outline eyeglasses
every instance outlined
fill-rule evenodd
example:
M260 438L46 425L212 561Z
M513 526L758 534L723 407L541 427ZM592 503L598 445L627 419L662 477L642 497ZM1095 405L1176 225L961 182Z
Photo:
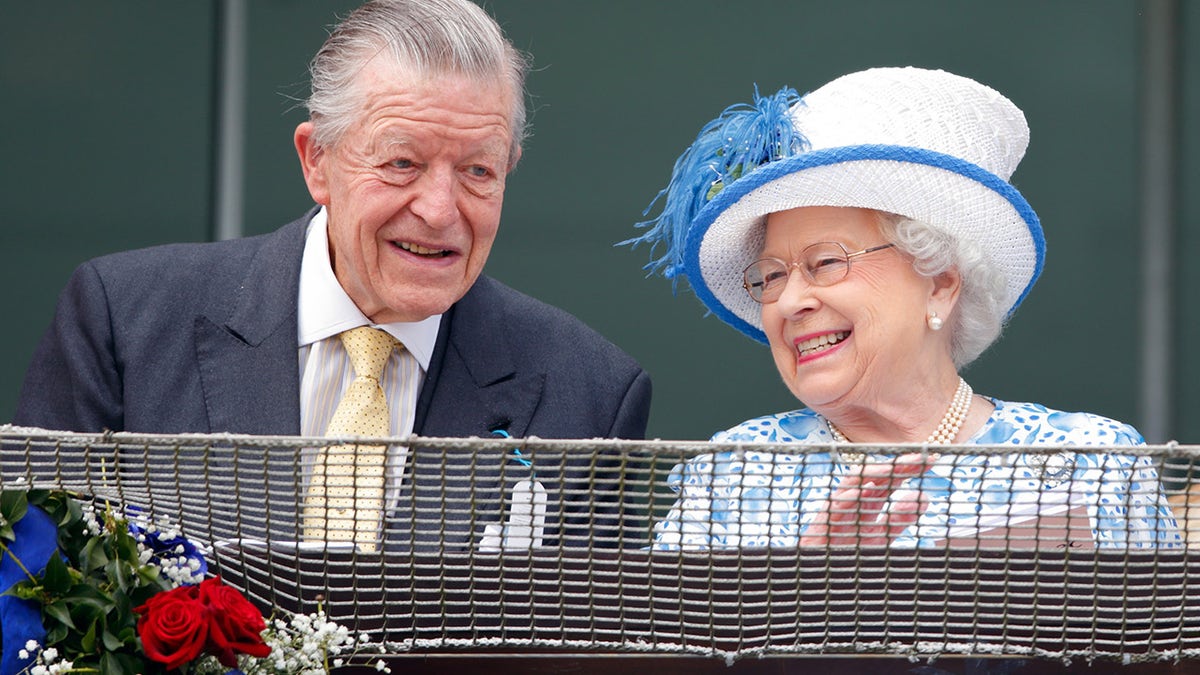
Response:
M759 303L769 303L778 300L787 284L791 268L798 267L810 283L817 286L829 286L845 279L849 272L852 258L893 247L891 243L875 246L852 253L847 252L844 246L836 242L819 242L804 248L799 260L790 263L776 258L765 258L752 263L743 270L744 286L753 300Z

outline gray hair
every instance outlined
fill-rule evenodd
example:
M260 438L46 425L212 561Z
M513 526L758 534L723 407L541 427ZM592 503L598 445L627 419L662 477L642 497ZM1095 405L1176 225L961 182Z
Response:
M1000 335L1006 315L1004 301L1006 285L1004 276L989 262L975 242L951 235L928 224L901 216L883 213L881 219L881 231L886 238L914 259L914 269L923 276L932 277L954 268L961 274L962 285L955 312L946 325L951 335L951 355L957 368L962 368L982 354Z
M510 119L513 134L509 163L515 162L526 134L525 79L530 60L506 39L497 23L479 6L467 0L371 0L353 12L335 28L310 64L311 94L306 103L314 128L314 141L320 146L334 145L357 120L364 94L355 79L370 60L384 52L402 69L418 76L431 77L451 75L467 77L489 85L498 81L507 81L513 96L513 108Z

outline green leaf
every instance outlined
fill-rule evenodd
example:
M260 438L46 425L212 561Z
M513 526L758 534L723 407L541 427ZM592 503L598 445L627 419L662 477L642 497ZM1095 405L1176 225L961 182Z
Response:
M91 605L83 604L76 604L69 601L65 601L67 605L71 608L71 615L73 622L78 629L84 633L91 631L95 632L103 628L106 621L107 612L104 610Z
M46 644L51 645L61 642L68 636L69 627L57 622L50 625L46 626L47 633Z
M15 540L12 525L19 521L27 513L28 505L28 497L26 492L22 490L5 490L0 492L0 539L11 542Z
M117 604L114 598L109 594L96 587L83 582L73 587L69 593L62 598L71 605L97 609L106 613Z
M139 668L137 663L129 663L129 656L107 651L101 658L100 671L106 675L135 675L140 672Z
M57 491L39 490L30 490L29 495L29 501L45 510L55 522L60 529L70 523L70 505L72 501L66 494Z
M18 538L12 527L19 520L24 518L29 509L29 503L24 500L25 492L19 492L15 490L7 490L0 495L0 540L7 542L13 542Z
M116 651L125 645L127 641L107 630L104 630L102 634L103 645L107 651ZM133 636L136 640L136 635Z
M159 569L156 565L140 565L137 569L137 575L142 585L149 586L162 590L169 590L169 585L165 582Z
M14 522L18 521L24 514L27 510L28 504L28 494L25 490L6 490L0 491L0 514L7 520Z
M110 665L111 670L104 669L100 671L106 675L117 673L133 675L139 674L148 675L157 675L166 672L163 665L146 659L140 655L125 652L112 653L108 663L117 665ZM186 667L179 672L186 672ZM106 662L102 661L102 668Z
M46 498L53 493L53 492L44 488L31 488L27 493L29 502L43 507Z
M52 555L46 566L45 572L43 576L43 585L47 593L54 595L65 594L70 588L73 583L71 571L59 555Z
M73 630L77 630L68 607L62 602L57 601L43 606L43 614L54 619L59 623Z
M12 586L4 595L11 595L18 598L26 600L40 600L44 595L44 590L41 584L40 580L36 581L24 581Z
M113 559L105 569L108 578L114 581L120 592L128 595L134 593L139 585L136 570L130 566L127 562Z
M80 554L79 559L83 573L89 573L103 568L110 562L110 558L106 550L102 536L96 536L87 541Z
M81 648L87 652L93 652L96 650L97 630L97 622L93 621L90 625L88 629L81 638Z
M82 505L76 500L63 493L55 493L51 496L56 500L58 507L57 511L60 518L60 525L72 525L81 524L83 519L83 512Z

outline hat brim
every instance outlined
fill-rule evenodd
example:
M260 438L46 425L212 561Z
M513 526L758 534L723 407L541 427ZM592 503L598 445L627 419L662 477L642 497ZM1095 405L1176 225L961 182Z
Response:
M719 318L755 340L767 343L761 324L761 306L749 297L742 285L741 271L757 258L763 247L765 215L803 206L859 207L894 213L926 223L957 237L966 237L978 243L987 259L1006 276L1005 315L1010 317L1042 272L1046 246L1040 222L1030 205L1011 184L979 166L948 155L918 148L887 145L856 145L816 150L772 162L728 185L696 215L689 229L684 254L685 272L697 296Z

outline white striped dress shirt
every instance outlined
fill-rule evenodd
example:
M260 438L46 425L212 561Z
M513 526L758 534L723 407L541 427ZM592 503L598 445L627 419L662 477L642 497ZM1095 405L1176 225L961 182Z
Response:
M322 208L310 222L301 268L298 304L298 353L301 378L300 403L302 434L308 436L323 436L343 393L355 377L348 356L338 334L360 325L371 325L389 332L405 346L394 353L385 367L381 382L390 411L391 435L402 436L412 433L416 404L437 337L441 314L416 323L372 324L351 300L334 276L329 257L326 212ZM404 469L407 449L394 446L389 449L388 470L389 503L393 501Z

